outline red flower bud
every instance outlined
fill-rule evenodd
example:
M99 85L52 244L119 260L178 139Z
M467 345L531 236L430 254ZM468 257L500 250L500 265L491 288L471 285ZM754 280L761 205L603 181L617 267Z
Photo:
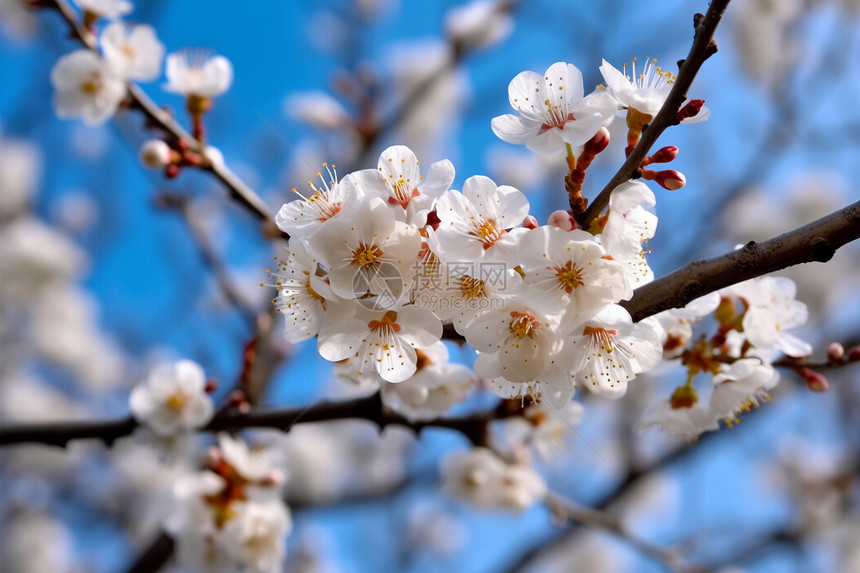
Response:
M679 122L694 117L699 113L706 100L696 99L695 100L691 100L679 110L677 117Z
M535 217L531 215L527 215L522 224L523 227L529 229L536 229L539 225Z
M804 379L809 389L814 392L825 392L829 390L830 386L828 379L825 376L806 367L797 368L797 371Z
M651 157L651 163L667 163L675 159L679 152L679 148L675 146L667 146L660 149L655 153Z
M601 127L598 131L584 146L583 153L589 155L594 156L602 152L609 145L610 139L610 131L605 127Z

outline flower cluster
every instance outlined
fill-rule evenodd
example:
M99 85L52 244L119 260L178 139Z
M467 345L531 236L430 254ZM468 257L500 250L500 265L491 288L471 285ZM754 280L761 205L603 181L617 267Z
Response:
M806 323L807 307L795 298L795 282L783 277L763 277L734 285L697 300L683 309L664 312L658 317L664 329L664 358L677 358L687 371L687 383L675 389L670 399L653 405L646 411L640 424L640 430L656 425L671 433L691 439L706 431L717 430L721 421L730 427L739 420L739 416L769 399L768 392L778 384L780 376L771 363L781 355L797 358L810 356L812 347L788 331ZM693 383L694 377L701 373L712 375L712 391L706 405L700 403L699 394ZM693 324L712 312L716 323L716 332L708 338L705 334L693 340Z
M579 381L595 392L622 397L630 380L656 363L660 356L659 328L649 320L635 324L617 303L631 296L632 288L653 276L644 259L641 242L652 237L657 218L643 209L654 197L643 183L629 183L618 189L603 228L597 235L578 229L567 230L549 225L527 228L529 202L519 190L477 175L466 180L462 192L449 189L455 174L449 161L432 164L425 179L413 151L397 145L382 152L376 170L363 170L337 179L333 169L302 198L284 205L275 218L280 228L291 236L287 255L272 274L279 293L274 304L285 317L286 337L294 343L317 336L320 355L338 364L339 373L358 382L381 386L384 403L412 419L436 418L464 398L474 378L465 367L450 365L440 339L446 323L479 352L473 371L489 381L500 396L546 399L556 408L565 407Z
M207 469L202 472L188 475L177 481L174 488L175 505L173 514L166 521L165 528L177 542L179 559L184 567L210 571L250 570L265 573L281 571L285 552L284 538L293 527L289 511L280 498L280 491L284 481L284 473L275 467L276 461L269 450L253 451L241 440L220 434L218 448L213 448L208 455Z

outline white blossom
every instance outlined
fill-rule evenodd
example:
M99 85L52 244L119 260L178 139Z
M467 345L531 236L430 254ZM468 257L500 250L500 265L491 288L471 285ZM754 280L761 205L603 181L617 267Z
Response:
M474 373L466 366L449 362L449 353L444 343L440 341L424 349L416 349L417 361L416 372L407 382L398 384L384 383L381 387L381 399L385 405L413 422L438 418L447 413L453 405L465 400L471 387L477 381Z
M233 80L233 69L230 61L226 58L201 49L186 49L169 54L166 61L166 75L168 83L163 86L164 91L181 94L187 97L192 96L209 99L219 96L228 90Z
M500 139L513 144L524 144L531 150L542 153L558 153L564 151L564 145L581 146L591 139L605 122L612 119L615 109L614 101L603 92L597 92L584 96L582 74L576 66L562 62L558 62L549 67L544 75L529 71L521 72L509 84L509 102L519 115L507 114L494 118L491 125L494 132Z
M189 360L181 360L174 363L162 364L153 369L145 381L135 387L130 397L131 410L136 419L157 434L166 436L202 427L210 421L214 413L214 407L211 399L206 392L206 378L201 366Z
M102 17L110 19L116 19L131 12L133 8L132 3L126 0L75 0L79 7L89 13Z
M113 116L127 92L125 81L108 61L90 50L83 49L61 57L51 70L50 79L56 91L53 102L55 111L60 118L81 117L87 125L100 125Z
M658 67L656 59L647 58L644 66L638 71L636 65L637 59L634 57L629 76L625 65L623 71L620 71L604 60L599 68L606 84L607 92L614 98L621 109L632 110L643 116L642 121L647 124L659 111L666 99L675 80L675 75ZM706 120L711 112L703 107L696 116L684 120L685 123L694 123Z
M709 410L712 417L717 420L722 419L730 422L736 419L739 414L759 405L768 399L767 392L779 382L779 373L771 366L755 358L746 358L735 361L727 370L713 377L714 391L710 399Z
M393 208L398 220L420 227L425 225L427 215L434 201L444 192L448 190L455 176L454 167L448 159L432 163L426 179L421 174L419 161L413 151L405 146L399 145L387 148L380 156L376 170L369 169L356 172L345 178L343 182L359 187L361 193L380 197Z
M455 452L443 460L441 471L443 480L442 489L447 494L465 501L476 508L492 510L503 509L521 511L526 509L543 499L547 492L546 484L541 476L528 466L516 464L508 464L489 449L479 447L463 452Z
M525 285L541 292L541 300L547 311L563 312L562 322L578 322L578 317L592 315L607 303L615 303L633 296L623 265L611 259L590 233L579 230L565 231L555 227L542 226L528 231L519 241Z
M426 348L441 339L442 326L439 320L428 310L404 307L397 310L377 311L358 309L352 318L348 313L337 311L330 313L318 337L318 349L321 356L329 361L338 361L354 357L353 367L358 375L368 372L377 372L385 381L395 383L404 381L414 374L417 368L417 356L414 348Z
M341 215L326 222L324 232L319 232L308 238L310 250L327 269L331 290L337 295L346 299L376 297L377 308L391 308L403 298L409 285L408 277L421 245L421 238L416 228L396 220L393 211L379 197L365 197L342 211Z
M512 16L500 0L477 0L449 9L445 16L445 27L448 37L464 46L487 47L492 46L506 39L513 32L514 21Z
M707 409L697 404L690 407L682 407L674 408L669 400L653 403L643 414L641 419L637 425L637 430L641 433L651 427L656 426L670 433L688 440L695 440L702 432L717 430L719 426L717 420Z
M278 501L263 503L246 502L233 504L232 509L236 515L226 522L221 538L226 555L244 568L248 568L256 573L281 573L285 551L285 538L292 528L292 521L285 505Z
M462 193L449 189L437 200L436 207L437 214L441 222L436 233L438 244L438 255L445 261L478 261L493 258L499 249L497 244L512 228L520 225L528 214L529 204L528 199L518 190L507 185L498 186L490 179L484 176L472 176L465 181Z
M275 305L277 309L284 317L285 334L289 342L296 343L317 336L324 320L326 300L333 300L337 298L332 292L330 287L317 272L318 266L305 241L299 238L292 238L289 245L289 256L284 260L279 262L277 270L272 273L278 293Z
M640 373L647 371L657 364L662 354L658 328L648 319L633 324L628 312L618 305L609 305L592 318L586 320L565 339L565 350L575 358L572 368L576 373L577 378L588 390L618 399L626 393L628 383Z
M105 58L123 78L141 81L152 81L160 75L161 65L165 50L164 46L157 38L155 30L149 25L131 25L120 22L113 22L105 28L99 40L100 46Z
M292 237L307 237L317 230L325 222L339 214L344 205L352 205L360 199L359 189L354 185L343 185L338 182L335 169L323 163L329 177L328 182L320 171L316 175L321 179L321 185L317 186L311 181L306 182L312 192L307 196L303 196L294 187L293 192L301 197L282 206L276 215L275 222L280 229Z
M3 191L0 195L0 217L15 215L23 212L31 201L36 189L42 165L41 155L37 147L24 140L5 138L0 133L0 187Z

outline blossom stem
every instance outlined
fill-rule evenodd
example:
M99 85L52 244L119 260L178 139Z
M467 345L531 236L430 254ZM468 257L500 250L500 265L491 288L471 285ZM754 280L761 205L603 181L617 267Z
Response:
M191 150L202 154L205 148L184 128L176 121L172 115L158 106L134 82L128 82L128 95L134 107L140 110L146 117L149 123L181 141L185 141ZM232 198L258 218L264 221L273 220L274 214L262 198L250 187L223 164L211 163L200 168L210 172L227 187ZM73 37L89 50L98 53L97 38L78 21L76 13L67 0L46 0L57 9L69 26Z
M694 19L695 31L693 43L686 59L681 62L679 72L670 92L659 112L643 131L638 142L630 152L625 162L595 199L593 199L585 212L577 218L580 228L589 228L590 224L608 205L611 192L620 184L634 178L643 160L660 135L670 126L678 123L677 112L686 98L689 88L705 60L716 52L717 46L713 39L714 33L728 5L730 0L713 0L705 16L697 15Z

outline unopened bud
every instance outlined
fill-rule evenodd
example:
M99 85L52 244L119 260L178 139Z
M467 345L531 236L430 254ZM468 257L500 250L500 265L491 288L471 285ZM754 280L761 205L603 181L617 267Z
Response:
M695 99L690 101L680 109L677 115L678 121L680 122L698 115L702 108L706 100Z
M850 349L848 353L848 361L853 362L860 360L860 346L855 346Z
M827 358L829 362L834 363L841 363L845 356L845 350L842 344L837 342L833 342L828 346L827 351Z
M549 216L547 224L550 226L557 227L565 231L570 231L576 228L576 223L570 212L562 210L556 210Z
M675 146L667 146L660 149L655 153L651 157L651 163L666 163L670 162L676 158L679 152L679 148Z
M217 389L219 384L218 380L214 378L209 378L206 382L204 389L204 393L210 394L214 393Z
M522 224L523 227L529 229L536 229L539 225L536 218L531 215L527 215L524 220Z
M664 188L671 191L678 190L684 187L686 183L685 175L675 170L663 170L665 171L660 171L655 174L654 181Z
M172 163L172 151L168 144L161 140L153 139L145 142L141 147L139 153L139 157L142 164L146 167L152 169L160 169L166 167Z
M814 392L825 392L829 390L830 386L828 379L821 374L805 367L802 367L796 370L804 379L808 388Z
M165 176L170 179L177 177L181 168L175 164L169 164L165 169Z
M598 131L589 141L584 144L583 153L589 155L594 156L606 149L610 142L610 131L605 127L601 127Z

